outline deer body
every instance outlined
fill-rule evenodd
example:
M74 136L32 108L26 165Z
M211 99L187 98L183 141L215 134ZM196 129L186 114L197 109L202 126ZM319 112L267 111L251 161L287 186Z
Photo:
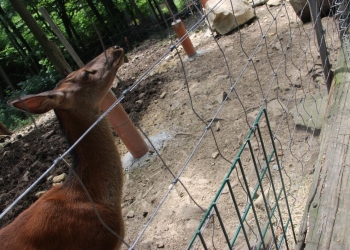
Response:
M21 214L9 225L0 230L0 249L13 250L21 249L25 250L40 249L118 249L122 243L120 239L114 235L104 227L98 218L90 201L79 181L74 174L70 174L65 182L52 188ZM117 70L125 60L123 50L116 47L106 50L107 60L103 53L81 69L69 75L66 79L62 80L54 90L36 95L23 97L21 101L15 100L10 103L14 106L35 113L44 113L53 108L63 130L71 144L77 141L80 137L97 119L100 115L100 104L111 85ZM102 119L77 145L73 150L74 170L86 188L103 221L122 239L124 234L121 206L123 179L123 171L121 161L111 131L110 125L107 119Z

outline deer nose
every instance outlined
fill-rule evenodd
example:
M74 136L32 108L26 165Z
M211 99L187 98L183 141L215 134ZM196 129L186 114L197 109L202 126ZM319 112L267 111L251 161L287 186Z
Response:
M120 46L116 45L115 44L114 49L120 49Z

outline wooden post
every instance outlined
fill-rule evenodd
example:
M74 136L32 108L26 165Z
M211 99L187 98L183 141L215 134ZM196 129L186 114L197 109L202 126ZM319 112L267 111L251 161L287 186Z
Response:
M44 7L40 7L39 10L40 12L51 27L53 31L65 47L72 57L78 66L80 68L84 66L83 62L81 60L74 50L70 44L64 36L59 28L54 22L49 15Z
M110 122L114 129L117 133L134 158L139 158L145 155L149 150L148 146L130 119L120 103L114 107L107 116ZM114 94L110 90L101 104L102 111L105 111L117 100Z
M304 249L308 250L323 249L348 249L350 245L349 229L350 213L350 155L349 151L350 137L350 119L348 113L350 109L350 75L348 68L349 61L343 53L346 49L340 48L337 68L333 84L330 91L327 111L325 122L322 128L321 144L317 161L315 163L315 168L312 185L309 192L309 196L303 216L300 227L297 244L294 248L299 250Z
M196 53L196 51L192 43L182 22L180 19L179 19L172 23L172 25L173 27L179 39L180 39L185 36L187 36L182 42L181 44L183 47L188 57L194 56Z

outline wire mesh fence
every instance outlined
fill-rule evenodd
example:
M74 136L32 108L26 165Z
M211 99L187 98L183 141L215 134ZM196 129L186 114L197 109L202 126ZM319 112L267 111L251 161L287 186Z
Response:
M330 81L341 45L339 37L347 37L348 2L335 1L328 16L321 18L322 11L316 11L315 22L302 23L289 3L284 1L273 5L268 4L257 5L252 1L255 19L239 27L225 36L216 35L207 28L208 22L207 18L213 10L195 12L185 23L188 33L197 50L197 56L187 58L180 44L186 37L174 41L173 33L167 38L136 49L129 53L130 62L120 70L117 93L121 93L113 107L119 103L126 105L128 100L139 105L132 108L144 111L140 117L134 120L153 149L143 167L129 169L125 174L123 208L126 230L123 249L171 248L206 249L244 249L291 249L296 242L300 222L307 197L319 145L318 139L322 125L328 98L326 82ZM79 140L66 151L29 187L1 213L1 219L48 174L73 150ZM152 137L167 131L170 137L160 150L155 146ZM320 44L325 45L330 68L326 67ZM147 87L158 89L165 93L161 98L158 91L148 92ZM145 104L143 95L151 94L150 103ZM314 30L322 27L321 38ZM121 153L127 152L124 146L119 145ZM307 4L300 6L301 14L306 8ZM107 115L111 107L96 123ZM213 9L223 4L221 0ZM233 10L236 22L238 17Z

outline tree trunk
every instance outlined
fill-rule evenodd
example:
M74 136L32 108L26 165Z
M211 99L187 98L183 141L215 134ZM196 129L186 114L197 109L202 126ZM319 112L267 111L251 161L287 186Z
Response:
M86 0L87 3L92 11L96 17L101 26L104 27L106 33L111 34L111 31L110 33L109 29L104 21L103 17L101 15L95 6L92 2L92 0Z
M160 8L158 3L157 0L153 0L154 3L159 15L162 20L162 22L161 23L166 21L164 17L163 13ZM150 2L151 4L151 1Z
M136 20L133 12L129 5L126 1L127 0L123 0L127 10L128 10L129 13L135 26L137 25L137 21Z
M151 1L152 0L147 0L148 3L155 18L159 26L160 26L162 22L162 17L160 16L159 18L156 11Z
M27 67L31 74L35 75L36 74L39 72L39 69L35 67L35 65L33 65L33 62L29 63L27 63L28 59L27 53L26 52L18 42L14 36L14 35L9 29L4 21L0 17L0 23L3 27L8 38L12 44L19 54L23 59L24 65ZM32 67L34 66L34 68Z
M58 4L59 10L59 14L61 18L66 31L67 35L69 39L69 40L73 40L73 35L71 31L70 26L71 22L67 14L65 5L65 1L61 0L56 0L56 1Z
M83 52L87 51L87 46L86 48L85 44L77 33L73 25L71 24L73 23L70 23L70 27L73 33L76 40L78 40L79 43L83 51Z
M146 19L145 18L145 17L141 11L138 7L135 1L136 0L130 0L130 3L132 7L135 11L136 14L141 22L144 23Z
M0 15L2 16L4 20L7 24L12 30L16 37L20 40L23 45L27 50L28 52L32 52L32 50L30 46L24 38L17 28L8 17L4 11L1 7L1 4L0 6Z
M0 14L3 18L2 23L6 33L9 35L9 33L11 33L12 36L13 34L12 41L15 47L20 53L19 49L25 56L23 57L27 59L27 55L31 53L32 51L31 47L30 46L17 28L8 17L4 10L3 10L0 5ZM30 60L29 65L33 65L32 66L28 66L32 74L33 73L38 73L39 71L40 66L37 61L34 55L31 56L33 57L28 60ZM22 44L22 46L19 44L16 38L20 39L19 40ZM12 30L12 32L10 32L11 31L5 26L9 26ZM27 51L28 52L24 51L23 47L25 47ZM34 70L35 72L32 71Z
M178 13L178 10L173 0L165 0L163 1L167 1L168 4L171 10L174 15Z
M47 37L43 31L37 23L21 0L8 0L16 11L21 17L33 34L42 47L48 58L63 77L67 76L72 70L55 44L49 41Z

